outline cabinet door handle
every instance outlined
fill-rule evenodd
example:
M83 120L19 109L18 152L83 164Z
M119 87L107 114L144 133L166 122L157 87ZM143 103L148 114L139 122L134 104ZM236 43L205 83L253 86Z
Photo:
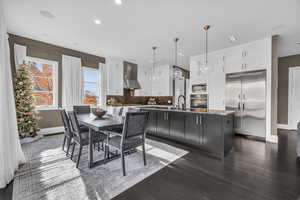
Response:
M198 116L196 116L196 123L198 126Z
M200 125L202 125L202 116L200 116Z

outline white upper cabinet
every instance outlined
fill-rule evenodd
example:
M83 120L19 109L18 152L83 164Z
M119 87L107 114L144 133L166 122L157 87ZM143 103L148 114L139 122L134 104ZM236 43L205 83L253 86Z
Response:
M191 58L190 63L190 85L192 85L195 83L199 84L202 83L207 83L208 79L208 75L207 72L202 71L201 68L203 68L205 64L205 56L201 55L199 55Z
M123 73L124 69L123 64L123 60L119 59L108 58L106 62L107 66L107 74L108 80L107 91L107 95L111 95L122 96L123 94Z
M208 105L209 109L216 110L224 110L225 108L225 77L224 68L225 64L224 59L224 52L222 51L217 51L219 52L215 52L208 55L208 64L209 68L208 81L208 95L209 93L208 101L209 99Z
M268 46L267 39L261 39L263 40L258 40L253 42L238 46L231 48L225 49L224 57L225 65L225 72L228 73L233 73L247 71L253 71L257 70L266 69L267 65L267 54Z
M172 87L173 83L172 74L172 67L169 65L159 65L161 66L156 66L154 70L150 67L139 67L138 70L138 80L141 85L141 89L136 90L135 95L138 96L172 96L173 92L173 88Z
M242 50L240 46L238 46L236 47L230 48L225 50L224 54L225 72L227 73L231 73L240 72L242 69Z
M156 66L154 70L153 69L152 82L152 96L172 96L173 92L173 87L172 89L173 82L172 75L172 67L169 65L163 65L159 66Z
M267 41L265 40L259 40L247 44L242 47L243 51L242 53L243 59L243 63L244 63L242 71L250 71L257 70L266 69L267 63Z
M152 94L152 68L150 67L138 67L138 80L141 86L141 89L139 89L135 90L135 95L138 96L151 96Z

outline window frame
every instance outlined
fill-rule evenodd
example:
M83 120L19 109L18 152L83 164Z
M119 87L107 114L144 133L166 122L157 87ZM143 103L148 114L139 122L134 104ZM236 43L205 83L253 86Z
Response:
M82 94L83 95L82 100L83 101L82 104L85 105L90 105L92 107L98 106L100 102L101 92L100 94L101 90L100 79L100 74L99 69L90 67L82 66ZM98 77L97 82L98 91L99 97L98 95L98 100L97 104L84 104L84 100L85 96L84 87L85 82L90 83L96 83L94 82L85 81L84 76L84 71L98 72L96 73L98 73Z
M36 108L38 110L47 110L58 109L58 69L59 63L56 61L44 59L34 57L26 56L26 60L25 58L26 63L32 62L41 63L53 66L53 72L52 76L53 86L53 104L51 105L37 105Z

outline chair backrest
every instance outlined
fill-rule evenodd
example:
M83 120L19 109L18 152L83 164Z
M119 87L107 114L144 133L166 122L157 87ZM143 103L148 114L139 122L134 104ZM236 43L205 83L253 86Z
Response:
M69 136L73 136L73 133L71 127L69 118L65 110L66 109L62 109L61 111L60 109L60 114L62 119L65 131L65 134Z
M147 112L127 112L126 115L123 130L122 139L122 143L126 142L127 139L134 137L142 136L144 139L145 135L145 131L146 125L147 127L149 113Z
M70 121L71 126L74 134L75 135L81 139L81 135L80 128L77 117L74 111L69 111L68 113Z
M73 111L77 114L87 114L91 112L91 109L89 105L83 105L79 106L73 106Z

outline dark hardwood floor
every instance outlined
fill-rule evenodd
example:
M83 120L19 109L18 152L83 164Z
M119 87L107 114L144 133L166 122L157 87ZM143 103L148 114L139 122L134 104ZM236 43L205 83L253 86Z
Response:
M11 200L12 198L13 185L13 181L7 185L6 188L2 189L0 189L0 200Z
M145 200L164 199L180 200L184 199L195 200L256 200L300 200L300 162L296 157L296 132L279 130L279 145L250 140L240 137L235 138L235 149L225 159L224 163L204 155L194 150L190 149L190 153L134 186L113 199L115 200L137 200L141 199Z
M296 132L280 130L278 144L267 143L246 139L242 137L236 137L234 150L225 158L224 162L210 157L203 154L194 149L186 148L190 153L164 168L126 191L112 200L149 200L164 199L180 200L184 199L195 200L277 200L300 200L300 162L296 157ZM12 183L5 189L0 190L0 200L4 200L9 199L12 191ZM179 143L174 146L182 147Z

